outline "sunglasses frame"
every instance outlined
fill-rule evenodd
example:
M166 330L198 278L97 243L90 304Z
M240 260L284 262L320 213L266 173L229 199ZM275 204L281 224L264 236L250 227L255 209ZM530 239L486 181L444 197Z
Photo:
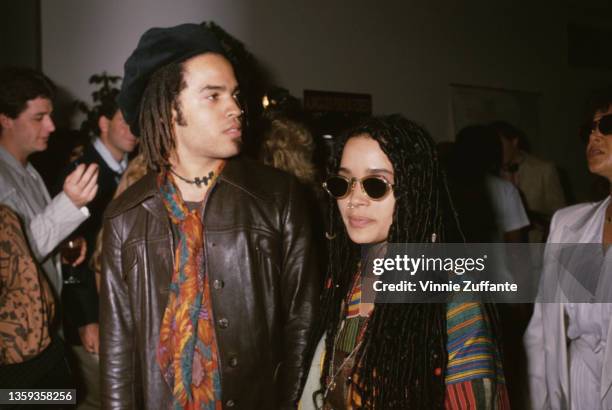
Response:
M380 201L387 197L389 193L393 191L394 184L391 184L384 176L378 175L371 175L365 176L361 178L357 178L353 177L349 178L342 175L334 174L335 175L330 175L322 185L325 191L333 198L337 200L343 199L350 195L350 193L354 190L356 181L360 183L362 193L367 196L371 200L376 201ZM385 183L386 189L385 193L379 198L372 198L366 191L363 184L363 181L369 179L374 179L372 178L380 180ZM338 197L334 195L330 191L327 186L327 181L331 178L336 178L334 177L340 178L344 180L348 183L349 187L344 195Z
M612 117L612 114L607 114L602 116L599 120L591 122L590 134L594 133L596 131L600 132L603 135L612 135L612 129L610 132L606 133L602 132L599 128L599 125L602 119Z

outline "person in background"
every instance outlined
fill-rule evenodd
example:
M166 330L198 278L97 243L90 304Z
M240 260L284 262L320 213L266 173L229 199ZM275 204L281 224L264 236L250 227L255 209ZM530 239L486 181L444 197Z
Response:
M100 114L95 132L99 135L85 146L82 154L60 174L60 181L80 164L96 164L98 168L98 191L89 205L90 217L70 237L81 237L86 241L87 249L86 262L75 268L73 274L76 278L76 282L65 286L62 298L64 321L64 329L67 342L71 344L76 363L75 373L78 385L78 409L83 410L100 408L99 388L99 339L98 296L95 273L90 267L90 260L96 245L96 237L102 226L103 213L113 197L120 179L128 165L128 156L137 146L138 140L130 131L119 109L115 99L101 100L98 110Z
M548 409L595 410L612 408L612 362L607 340L612 333L612 303L536 303L532 317L524 337L524 343L527 352L531 403L533 409ZM603 201L584 203L561 209L554 214L548 239L547 252L551 249L550 257L555 260L560 255L553 249L559 249L559 244L577 244L590 243L599 245L591 249L602 249L609 253L612 242L612 206L609 194ZM612 89L608 88L596 93L588 104L588 139L585 151L589 172L604 177L612 184ZM609 275L609 270L601 270L598 265L595 272L582 271L575 274L585 276L602 272ZM553 260L545 259L544 266L557 266ZM581 247L583 253L590 248ZM604 260L604 267L610 265ZM599 288L605 287L598 283Z
M47 147L49 138L55 128L51 116L53 108L54 85L41 73L27 68L6 68L0 70L0 204L4 204L17 214L22 222L28 245L36 262L40 267L51 288L58 307L63 285L63 280L60 259L60 243L90 215L86 205L96 196L98 171L97 165L80 165L64 179L61 192L51 198L40 175L28 160L33 153L44 151ZM49 326L51 345L64 355L61 326L54 326L55 322ZM84 261L86 250L84 243L75 249L76 253L72 263L75 267ZM49 366L48 361L41 366Z
M312 136L306 127L297 122L285 117L277 115L270 119L267 126L264 130L263 139L260 152L260 158L264 164L283 170L294 175L303 183L309 185L317 185L317 177L316 170L312 162L314 150L314 141Z
M490 127L482 125L473 125L462 128L457 135L452 151L449 172L449 179L460 222L468 242L524 242L524 231L530 224L518 189L513 185L499 176L502 160L502 151L501 144L495 133Z
M0 386L5 389L31 389L72 388L71 379L62 341L56 337L54 331L57 327L56 306L52 288L45 276L38 267L35 259L31 253L22 225L16 213L6 206L0 204ZM36 407L32 406L15 405L17 409Z
M147 171L146 164L143 154L139 154L131 160L121 178L114 194L113 199L119 197L126 189L146 175ZM103 229L100 229L96 238L95 248L90 261L90 268L96 275L96 286L98 293L100 288L100 277L102 270L102 264L101 260L102 254L102 245Z
M522 131L514 126L504 121L495 121L490 125L501 140L503 148L503 162L501 176L512 183L518 188L522 195L531 225L528 232L529 242L545 242L552 214L557 210L566 205L565 198L558 173L553 163L539 159L526 151L527 146L526 137Z
M309 203L308 208L311 212L311 216L315 238L323 238L324 232L325 210L326 210L324 193L321 187L318 173L313 161L313 157L315 149L315 143L312 135L306 126L281 114L273 113L268 115L266 124L264 128L259 157L261 161L265 164L292 174L304 185ZM324 251L325 241L316 241L321 255Z

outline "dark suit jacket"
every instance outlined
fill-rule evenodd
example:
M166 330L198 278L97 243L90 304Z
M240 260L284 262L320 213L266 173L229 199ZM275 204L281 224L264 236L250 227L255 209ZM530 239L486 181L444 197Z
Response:
M114 195L119 179L121 175L113 171L106 163L91 143L86 146L81 157L69 165L60 175L60 181L62 185L66 176L80 163L88 164L95 163L99 164L98 185L98 191L93 201L87 205L91 215L70 237L83 236L87 242L87 256L86 261L74 269L75 276L80 280L81 284L68 284L64 286L62 297L65 337L71 344L81 344L78 334L78 328L87 324L98 322L98 296L95 281L95 273L89 266L89 262L95 248L97 235L102 225L102 218L105 210ZM64 277L68 275L70 267L63 264Z

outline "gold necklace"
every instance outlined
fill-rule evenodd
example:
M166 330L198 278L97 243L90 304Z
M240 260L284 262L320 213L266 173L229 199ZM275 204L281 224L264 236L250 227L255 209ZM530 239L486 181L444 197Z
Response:
M327 385L323 395L323 402L327 397L329 391L334 390L336 386L335 380L344 368L349 362L356 353L362 344L362 340L357 343L357 344L350 353L343 361L338 367L334 374L334 366L336 345L338 341L339 336L345 324L345 320L343 320L334 340L334 342L331 354L329 371L330 375L328 377Z

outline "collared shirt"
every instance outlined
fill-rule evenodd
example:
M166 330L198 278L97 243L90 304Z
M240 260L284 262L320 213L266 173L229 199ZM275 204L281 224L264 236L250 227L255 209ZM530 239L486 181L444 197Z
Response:
M28 162L25 167L0 145L0 202L8 206L19 215L24 225L30 247L52 285L56 295L60 295L62 286L61 266L58 256L53 252L61 242L89 216L87 207L77 208L63 191L52 199L40 175L32 165Z
M93 141L93 146L103 159L109 167L112 170L119 175L123 174L127 167L128 163L128 155L124 154L123 159L119 162L114 158L110 151L102 141L99 137ZM120 178L121 177L116 177L118 183Z

